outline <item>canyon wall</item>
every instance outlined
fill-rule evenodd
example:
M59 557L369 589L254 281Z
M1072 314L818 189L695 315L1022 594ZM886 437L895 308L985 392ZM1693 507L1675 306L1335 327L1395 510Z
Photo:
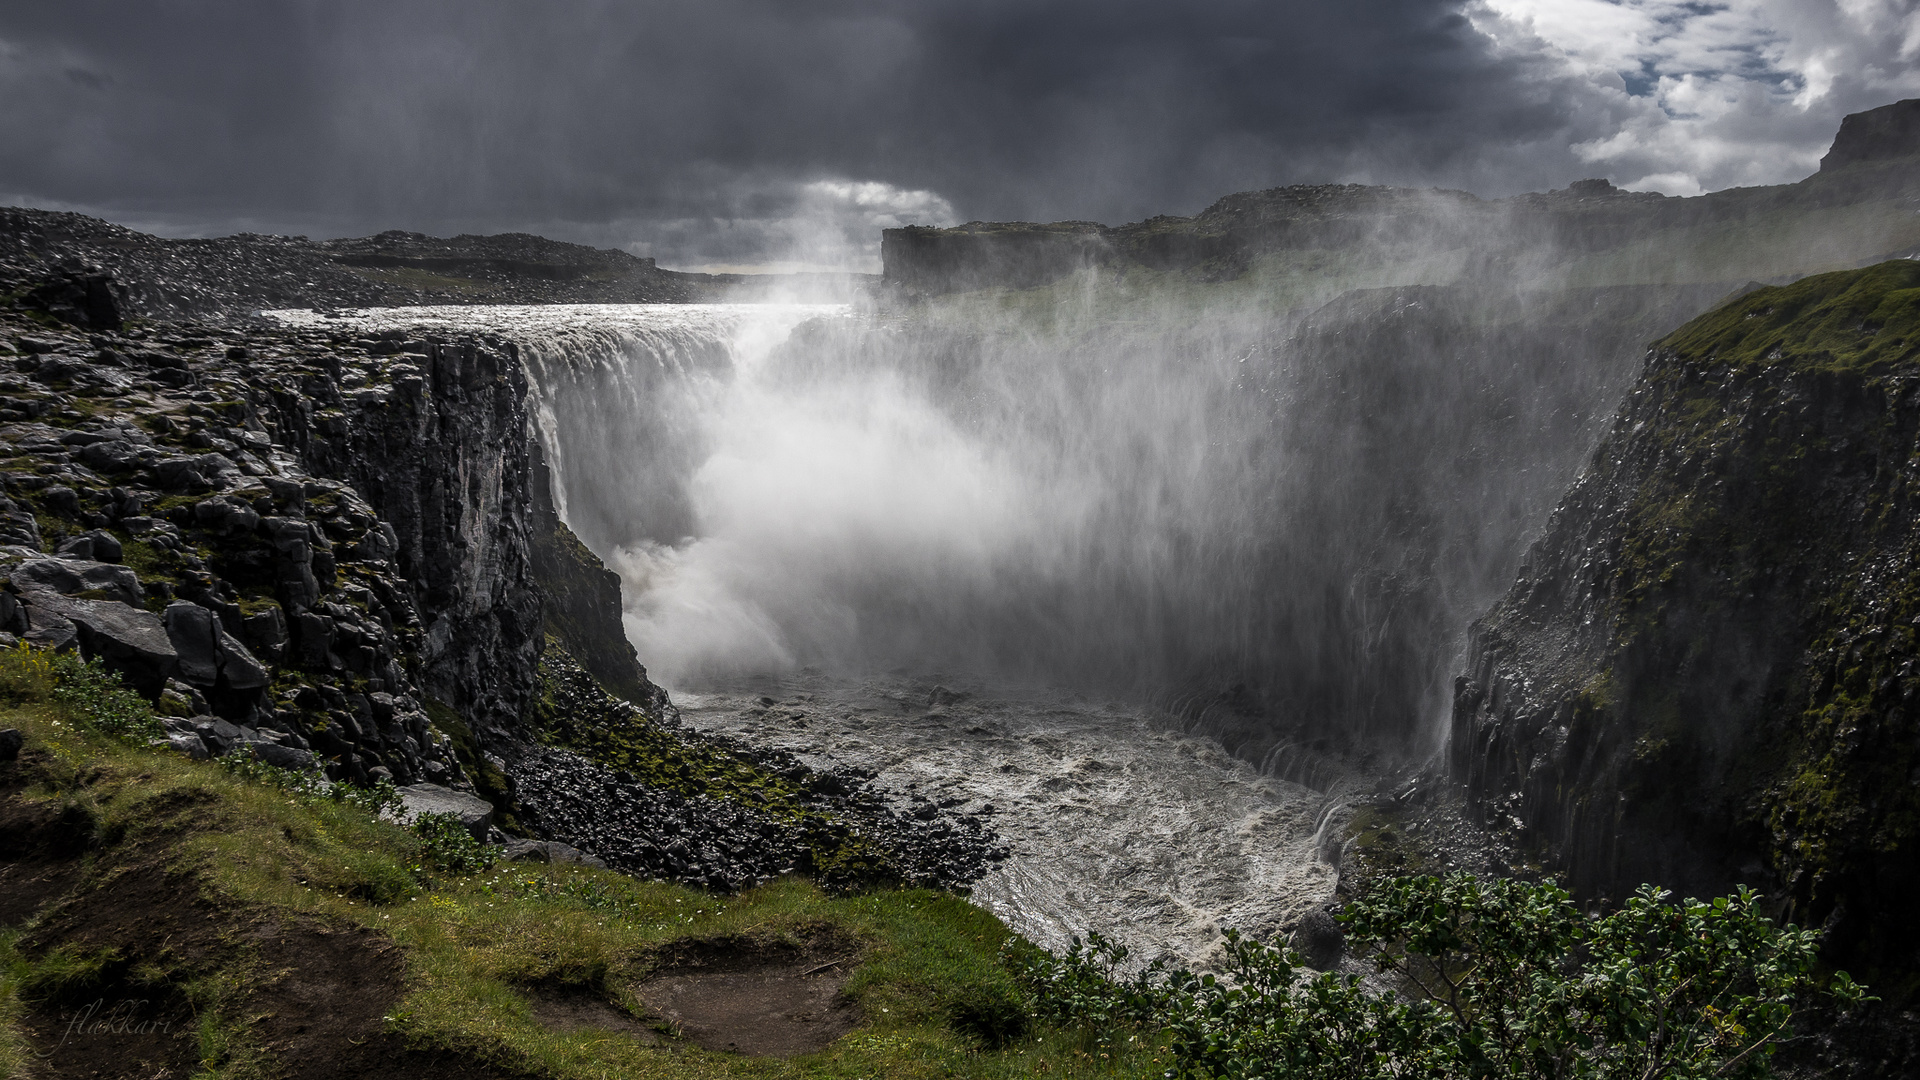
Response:
M1661 339L1591 462L1556 510L1506 597L1475 625L1467 674L1457 681L1450 760L1486 822L1518 828L1523 843L1586 894L1619 897L1644 880L1705 896L1745 881L1773 895L1788 919L1825 929L1829 955L1892 999L1911 996L1920 943L1906 908L1920 882L1920 728L1920 303L1920 263L1899 261L1750 292Z

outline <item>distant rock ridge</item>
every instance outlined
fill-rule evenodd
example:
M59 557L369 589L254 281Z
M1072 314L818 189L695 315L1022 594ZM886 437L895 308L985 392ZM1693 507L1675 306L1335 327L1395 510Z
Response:
M1830 150L1821 160L1821 172L1861 163L1905 158L1920 153L1920 99L1907 99L1871 110L1846 116Z
M1038 287L1084 269L1175 271L1206 283L1240 278L1263 256L1318 250L1370 251L1390 263L1395 251L1464 251L1475 276L1525 280L1558 261L1654 242L1666 230L1741 226L1771 216L1920 196L1920 172L1901 161L1920 152L1920 100L1848 116L1820 174L1796 184L1722 191L1686 199L1618 189L1604 178L1581 179L1561 190L1485 200L1465 191L1343 184L1299 185L1230 194L1191 217L1162 215L1115 227L1092 222L973 222L950 228L915 226L884 230L882 244L885 284L900 294L924 296L989 288ZM1858 265L1891 256L1896 248L1884 246L1842 265Z
M164 239L77 213L0 207L0 294L27 287L51 292L31 305L65 319L108 303L115 309L98 324L117 323L120 315L170 320L233 317L276 308L337 308L449 304L676 303L736 299L780 289L843 297L862 288L861 275L712 275L661 270L653 259L520 233L444 238L394 230L367 237L317 241L302 237L244 234L212 239ZM110 297L100 293L108 280L119 293Z

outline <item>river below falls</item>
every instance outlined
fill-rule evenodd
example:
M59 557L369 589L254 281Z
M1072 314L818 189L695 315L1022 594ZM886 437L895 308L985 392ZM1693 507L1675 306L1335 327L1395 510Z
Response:
M1186 734L1153 710L1055 692L1003 691L969 694L928 681L897 679L846 681L812 673L676 690L675 700L688 726L792 752L810 765L866 768L875 772L874 787L899 798L917 795L962 811L992 805L991 821L1011 855L974 886L971 899L1038 944L1056 950L1091 929L1127 945L1138 962L1164 955L1185 963L1205 963L1227 927L1270 935L1330 898L1338 873L1317 855L1320 828L1339 799L1334 795L1263 775L1209 739Z

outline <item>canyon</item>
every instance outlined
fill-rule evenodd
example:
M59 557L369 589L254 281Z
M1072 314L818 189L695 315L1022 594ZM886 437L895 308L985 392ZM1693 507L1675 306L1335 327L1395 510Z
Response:
M1819 173L1797 184L1676 199L1595 182L1492 201L1457 192L1331 186L1238 193L1189 218L888 230L883 277L747 283L531 237L161 240L73 214L0 210L0 483L0 641L84 653L154 703L170 750L195 758L238 756L467 805L474 831L534 860L583 860L728 896L799 874L834 888L964 889L1020 933L1056 949L1088 928L1204 962L1221 927L1308 936L1340 894L1397 867L1559 875L1600 906L1649 880L1696 895L1752 884L1886 1000L1872 1022L1819 1048L1853 1076L1896 1076L1911 1065L1913 822L1915 319L1920 307L1920 101L1849 117Z

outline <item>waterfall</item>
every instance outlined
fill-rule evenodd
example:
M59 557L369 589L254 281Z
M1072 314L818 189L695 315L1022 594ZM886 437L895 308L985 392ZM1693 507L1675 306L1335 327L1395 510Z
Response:
M707 305L398 309L364 314L369 324L499 332L519 342L561 516L625 581L628 634L655 677L680 688L744 673L808 668L844 673L899 671L1088 688L1159 701L1252 762L1310 781L1325 750L1382 744L1430 750L1465 624L1508 583L1528 536L1588 450L1663 312L1653 293L1608 289L1491 297L1453 288L1417 287L1356 293L1310 313L1154 309L1119 319L969 309L886 317L827 305Z

